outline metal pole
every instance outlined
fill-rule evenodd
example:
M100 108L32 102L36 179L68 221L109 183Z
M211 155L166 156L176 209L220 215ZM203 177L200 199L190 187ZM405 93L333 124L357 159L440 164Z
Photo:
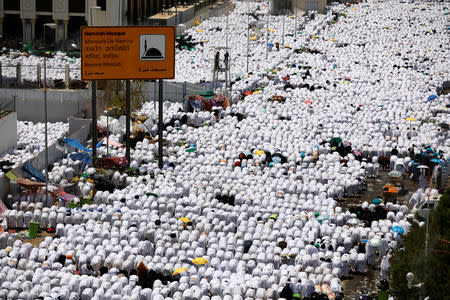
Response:
M268 47L269 40L269 25L270 9L270 0L268 1L267 10L268 8L267 15L266 32L266 61L268 58L269 45Z
M119 0L119 8L118 19L119 17L118 24L120 26L122 26L121 18L122 14L121 16L122 12L121 5L122 0Z
M428 232L429 222L429 194L427 197L427 204L426 223L426 234L425 239L424 258L424 265L423 269L424 275L423 282L425 282L426 274L427 260L428 248L429 230ZM419 299L422 299L424 294L424 285L423 283L420 290Z
M250 0L248 0L247 3L247 12L248 16L247 25L247 54L246 69L247 75L248 77L249 69L249 52L250 34L250 23L249 25L250 17Z
M175 32L176 30L178 25L178 21L177 8L178 0L176 0L175 3Z
M128 161L128 166L130 163L130 80L126 80L126 157Z
M156 111L157 94L157 80L155 80L154 83L154 110Z
M92 159L94 167L95 167L96 163L96 158L97 154L96 150L97 136L97 122L96 101L96 97L97 83L96 81L92 81L92 124L91 128L92 132Z
M163 113L163 81L161 78L159 81L159 111L158 132L158 164L160 169L162 169L163 165Z
M229 15L227 12L226 25L226 46L228 52L228 46L229 30ZM0 66L1 68L1 64Z
M248 26L247 37L247 59L246 66L247 76L249 72L249 52L250 36L250 27L249 20L250 16L248 13L248 21L247 28Z
M106 134L107 138L106 142L107 152L107 157L109 157L109 99L106 101L108 101L107 108L107 125Z
M294 15L295 17L294 22L294 37L296 41L297 31L297 9L295 6L294 11L295 9Z
M44 37L44 108L45 130L45 168L46 172L45 176L46 182L46 196L45 194L46 203L48 203L48 177L49 173L48 164L48 126L47 122L48 118L47 111L47 98L46 67L46 49L45 51L46 46L45 31L45 26L43 27Z
M280 46L284 47L284 37L285 21L285 14L284 16L285 10L284 13L282 15L282 45Z

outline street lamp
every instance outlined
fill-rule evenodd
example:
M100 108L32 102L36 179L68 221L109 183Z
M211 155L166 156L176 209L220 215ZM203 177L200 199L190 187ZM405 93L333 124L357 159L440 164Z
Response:
M408 289L416 288L420 289L419 298L419 300L423 299L423 290L424 284L425 283L421 282L417 284L413 284L413 283L415 276L416 275L411 272L408 272L406 275Z
M93 7L89 7L90 15L90 22L89 26L93 26L93 15L92 11L95 10L97 11L102 9L101 8L100 6L91 6Z
M47 27L51 29L56 29L56 24L54 23L45 23L43 27L43 31L44 51L44 107L45 113L44 111L45 125L45 159L46 181L46 201L48 204L48 182L49 170L48 165L49 167L48 158L48 130L47 123L48 119L47 106L47 87L46 66L46 57L48 52L45 51L46 45L45 28Z

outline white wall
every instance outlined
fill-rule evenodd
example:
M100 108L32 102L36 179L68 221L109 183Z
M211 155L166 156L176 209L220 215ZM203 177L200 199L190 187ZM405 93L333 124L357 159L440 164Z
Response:
M57 90L51 90L47 92L47 101L48 121L53 122L62 121L66 122L69 117L81 114L82 110L86 108L88 115L91 110L91 95L88 89L84 90L65 90L61 91ZM11 104L12 99L11 94L16 96L15 110L17 113L18 120L23 121L44 122L44 95L43 90L35 89L0 89L0 105ZM9 105L8 109L12 109Z
M4 153L11 149L15 149L17 146L17 115L14 111L6 116L0 119L0 154Z

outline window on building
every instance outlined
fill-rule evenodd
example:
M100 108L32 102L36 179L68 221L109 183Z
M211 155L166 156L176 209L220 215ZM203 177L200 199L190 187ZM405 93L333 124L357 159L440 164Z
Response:
M52 0L36 0L36 11L45 12L52 12Z
M14 0L4 0L4 10L20 10L20 1Z
M72 13L85 13L85 1L75 0L69 0L69 12Z
M101 10L104 11L106 10L106 0L97 0L97 6L101 7Z

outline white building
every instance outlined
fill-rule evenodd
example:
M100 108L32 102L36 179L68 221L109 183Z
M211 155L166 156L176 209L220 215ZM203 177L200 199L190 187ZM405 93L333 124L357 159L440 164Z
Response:
M37 39L41 39L44 33L44 23L56 23L57 26L54 32L50 29L46 29L45 34L49 42L54 41L60 41L68 39L79 39L80 26L92 24L97 25L126 25L127 21L126 14L129 0L0 0L0 33L3 38L19 39L25 42L31 42ZM92 7L100 7L100 9L92 9Z
M309 11L317 11L323 13L325 10L327 0L271 0L271 10L272 14L279 14L283 13L283 10L288 10L293 11L291 10L298 9L306 12Z

